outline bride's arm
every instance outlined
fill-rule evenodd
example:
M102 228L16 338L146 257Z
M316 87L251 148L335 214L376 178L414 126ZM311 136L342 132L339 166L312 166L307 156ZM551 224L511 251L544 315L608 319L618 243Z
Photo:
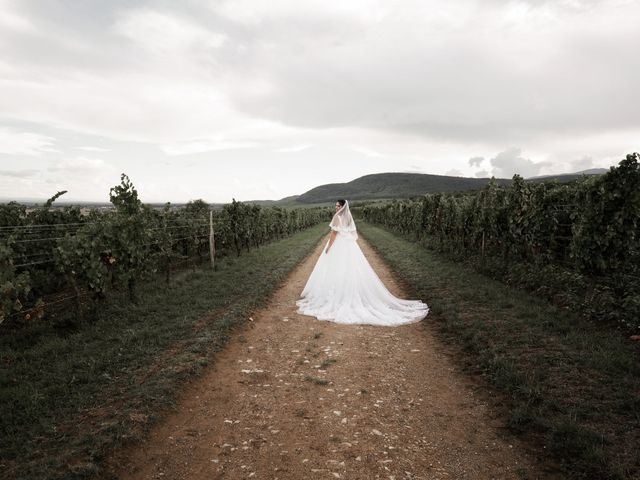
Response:
M331 230L330 236L330 240L328 245L325 251L327 254L334 241L336 237L337 233L337 231L333 230Z

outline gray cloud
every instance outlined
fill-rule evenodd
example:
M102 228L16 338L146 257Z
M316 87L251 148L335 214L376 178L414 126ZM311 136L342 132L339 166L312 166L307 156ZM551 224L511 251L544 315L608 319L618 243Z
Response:
M521 155L522 152L520 148L511 147L497 154L490 162L493 168L493 175L501 178L512 177L515 173L525 178L539 174L541 169L551 164L550 162L540 162L536 163Z
M252 1L191 4L178 10L173 4L141 2L131 9L129 1L98 6L98 14L53 3L43 9L41 2L28 2L22 7L47 35L47 56L42 55L42 37L21 35L11 60L52 67L65 65L97 70L129 68L149 64L150 55L173 61L181 55L200 64L202 74L223 79L222 87L236 108L249 115L307 129L351 126L384 129L439 139L517 141L549 133L581 133L613 128L640 127L634 106L640 102L637 86L640 73L633 46L640 43L640 32L626 24L624 13L639 12L633 4L611 10L599 3L529 2L533 8L524 15L503 1L483 8L462 2L463 7L440 5L444 13L462 13L459 25L420 16L425 13L419 2L407 3L403 9L383 9L379 2L368 2L371 8L381 11L377 18L354 9L311 3L279 2L268 9ZM617 20L615 29L606 28L598 16ZM207 37L227 40L208 49ZM548 21L548 11L556 13L562 21ZM572 29L565 29L564 21L573 23Z
M231 101L234 108L247 115L296 127L321 129L354 126L410 134L438 140L520 143L546 135L584 134L618 128L640 128L634 105L640 104L640 66L636 58L634 45L640 44L640 32L629 19L640 12L638 4L622 3L615 9L607 8L605 3L530 1L528 10L500 0L480 6L468 1L454 5L435 1L443 16L416 0L397 8L380 1L367 2L368 10L359 5L341 7L324 2L297 3L281 0L270 6L246 0L189 3L178 8L172 2L88 2L83 9L67 9L64 2L39 2L29 0L19 3L20 9L41 33L9 32L3 55L10 62L32 72L47 70L55 77L62 68L115 72L147 68L150 76L173 63L185 72L199 76L198 83L213 79L212 88ZM150 108L132 95L125 104L112 103L113 112L138 124L136 106L157 115L147 128L167 129L158 123L179 114L165 95L166 108ZM96 87L112 98L120 94L119 87L107 92L96 80ZM194 99L193 107L211 108L207 103ZM170 78L181 72L164 72ZM45 40L48 54L42 53ZM96 128L105 128L106 119Z
M421 37L406 18L390 15L374 27L354 22L353 35L343 33L337 26L334 34L343 40L336 45L318 42L311 51L311 40L293 43L278 34L267 38L272 48L265 52L262 42L246 47L254 53L250 78L258 78L269 87L257 93L248 93L243 89L232 93L235 105L248 114L276 120L289 125L316 128L356 125L420 135L429 138L463 141L480 140L510 142L561 134L586 134L604 129L639 127L640 121L633 106L640 102L637 86L640 76L633 45L640 43L640 32L621 16L617 29L609 29L596 16L612 17L622 13L604 8L592 17L581 11L573 17L563 9L563 20L576 23L568 30L563 23L548 22L542 13L507 24L501 24L490 15L503 13L498 10L459 22L469 29L441 28L438 43L430 42L429 24L424 26L426 33ZM272 19L268 18L260 25L268 36L276 28L268 28ZM319 17L318 24L329 20ZM483 35L477 35L476 28L482 30Z
M0 176L19 178L27 178L35 176L38 172L37 170L29 169L25 169L23 170L0 170Z
M470 167L476 166L480 166L484 161L484 157L483 157L477 156L479 157L473 157L469 159L468 163Z

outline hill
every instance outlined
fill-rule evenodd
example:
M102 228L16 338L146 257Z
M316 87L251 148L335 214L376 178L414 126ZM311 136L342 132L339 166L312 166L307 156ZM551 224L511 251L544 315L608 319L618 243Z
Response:
M316 203L333 201L337 198L346 198L353 200L392 198L401 198L415 196L430 193L471 190L480 188L488 182L490 178L473 178L412 173L398 173L394 172L365 175L349 182L322 185L314 188L302 194L297 198L297 202L304 203ZM497 179L498 184L510 184L510 179Z
M307 204L332 203L339 198L346 198L350 200L369 200L413 197L429 193L463 191L472 190L481 188L489 182L490 178L476 178L414 173L391 172L366 175L345 183L339 183L327 184L316 187L296 197L288 197L276 203L286 200L290 204ZM598 175L608 172L603 168L596 168L578 172L526 178L525 181L539 182L544 181L553 181L566 182L581 178L586 175ZM497 177L496 182L500 185L509 185L513 180Z

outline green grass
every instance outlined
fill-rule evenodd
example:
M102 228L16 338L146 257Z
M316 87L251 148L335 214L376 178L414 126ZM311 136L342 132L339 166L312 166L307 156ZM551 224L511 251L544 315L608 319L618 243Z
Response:
M82 323L76 330L63 332L50 324L34 323L13 334L0 337L0 477L22 479L89 478L100 470L100 462L112 447L143 436L145 432L164 412L175 407L175 393L184 381L197 374L213 359L213 353L222 348L234 327L246 321L253 311L262 305L298 263L310 253L326 230L326 225L322 224L237 257L226 257L218 262L218 271L204 269L179 272L167 286L162 279L153 279L140 286L140 299L138 304L115 300L103 305L94 317Z
M444 341L458 347L458 360L470 374L485 376L488 388L502 393L495 403L505 414L505 421L511 430L545 451L570 479L640 479L640 353L637 346L618 333L521 291L489 278L423 248L408 239L361 221L358 230L390 266L412 295L425 301L431 309L425 320Z

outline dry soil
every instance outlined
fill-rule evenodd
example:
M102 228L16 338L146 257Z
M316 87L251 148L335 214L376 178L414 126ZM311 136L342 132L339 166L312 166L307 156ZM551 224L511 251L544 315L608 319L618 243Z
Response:
M177 410L155 425L143 443L114 452L108 463L108 472L121 479L413 479L537 479L560 478L536 459L535 451L505 431L503 418L491 408L486 386L457 369L452 350L433 335L432 312L422 322L396 327L342 325L296 314L295 303L327 239L323 239L309 257L301 262L267 305L236 331L225 349L214 355L214 363L179 393ZM357 242L384 283L397 297L408 298L390 271L362 237Z

